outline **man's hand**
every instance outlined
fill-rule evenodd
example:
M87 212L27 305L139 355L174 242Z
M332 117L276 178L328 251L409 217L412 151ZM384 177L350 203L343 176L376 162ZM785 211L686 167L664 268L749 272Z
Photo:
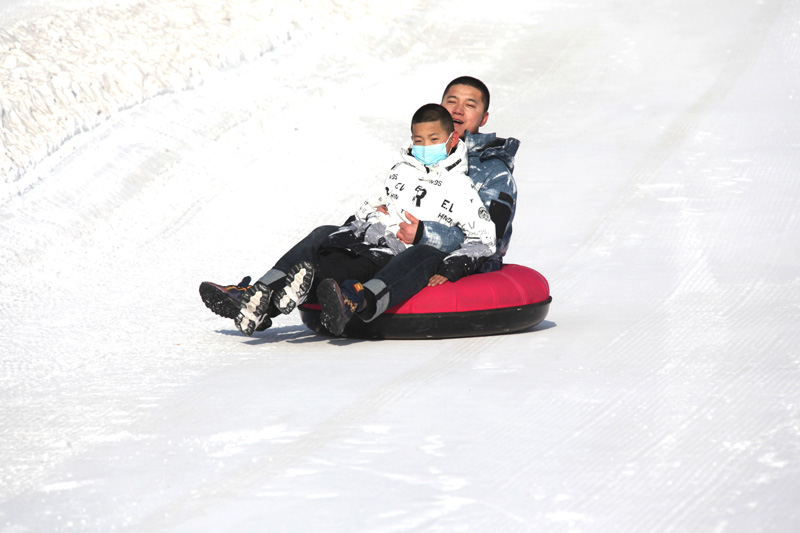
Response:
M386 205L381 205L377 207L376 210L377 211L383 214L387 215L389 214L388 209Z
M435 286L440 285L448 281L446 277L436 274L429 279L428 286L431 287Z
M399 240L406 244L413 244L418 230L419 220L408 212L404 213L409 222L410 223L402 222L399 225L400 229L397 234Z

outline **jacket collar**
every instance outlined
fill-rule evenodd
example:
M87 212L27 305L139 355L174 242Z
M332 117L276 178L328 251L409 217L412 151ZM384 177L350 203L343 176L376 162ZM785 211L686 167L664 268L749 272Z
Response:
M467 147L469 157L478 157L481 161L485 161L489 159L501 159L509 168L513 173L514 165L514 158L521 142L514 138L510 137L506 139L498 137L495 133L481 133L473 134L466 132L464 140Z

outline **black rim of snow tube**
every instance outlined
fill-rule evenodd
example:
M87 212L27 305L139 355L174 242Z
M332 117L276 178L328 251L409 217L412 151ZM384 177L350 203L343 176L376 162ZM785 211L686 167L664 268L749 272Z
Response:
M531 328L544 320L548 313L552 297L548 297L545 301L526 305L465 312L431 313L385 313L371 322L364 322L355 317L349 321L341 337L368 339L424 339L449 338L494 335L518 332ZM310 329L320 334L331 336L321 323L319 306L301 305L299 309L303 323Z

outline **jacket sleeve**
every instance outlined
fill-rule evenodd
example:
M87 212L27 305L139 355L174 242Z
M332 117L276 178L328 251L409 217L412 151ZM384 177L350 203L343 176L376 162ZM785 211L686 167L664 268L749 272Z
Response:
M389 173L383 176L383 181L381 181L380 187L376 187L372 194L363 202L356 212L355 216L358 220L367 221L370 215L374 215L370 222L375 222L374 218L377 208L383 205L388 205L389 201L387 183L390 176L402 170L402 163L398 163L393 166Z
M465 236L463 231L458 226L448 226L437 221L420 221L421 229L417 231L421 238L414 244L422 244L434 247L445 253L450 253L457 249L464 241Z
M442 262L437 270L437 274L442 275L452 282L475 272L482 258L491 256L496 251L496 230L489 213L476 192L469 187L470 195L466 195L460 210L457 224L462 230L465 236L464 241L460 248L449 254Z
M512 173L504 162L498 159L491 159L482 162L481 173L488 177L482 184L479 194L495 225L495 235L498 242L502 239L505 234L509 224L513 218L516 206L516 200L517 192Z
M385 187L382 185L380 189L378 189L360 205L355 214L356 219L363 221L367 221L370 216L374 213L376 213L376 209L380 206L386 204Z

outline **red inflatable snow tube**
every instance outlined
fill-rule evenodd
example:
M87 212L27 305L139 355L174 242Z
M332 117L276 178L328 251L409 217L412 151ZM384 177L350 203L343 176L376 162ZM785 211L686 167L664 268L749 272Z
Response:
M525 266L508 264L498 271L472 275L453 283L448 283L435 287L427 287L408 300L391 308L374 320L367 323L354 317L348 324L342 336L371 339L414 339L462 337L492 335L516 332L530 328L540 323L547 315L551 298L547 280L538 272ZM305 304L299 307L303 324L318 333L329 334L320 321L320 306L316 304Z

